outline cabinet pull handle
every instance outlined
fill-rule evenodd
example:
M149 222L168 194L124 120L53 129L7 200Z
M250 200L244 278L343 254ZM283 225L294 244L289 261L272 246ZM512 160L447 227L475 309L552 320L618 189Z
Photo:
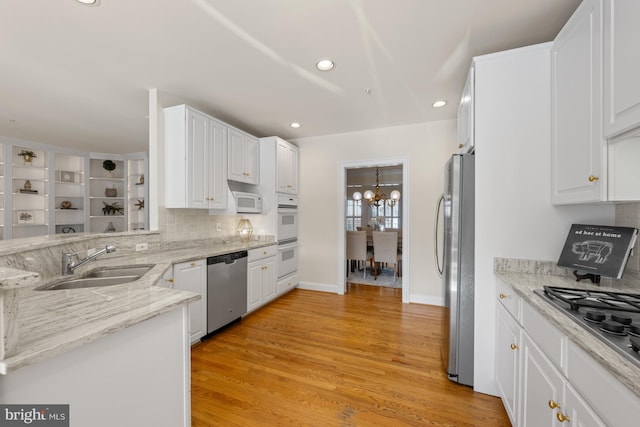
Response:
M549 399L548 406L552 409L560 408L560 405L556 402L554 400L550 400Z
M499 296L500 299L505 299L506 297L506 295L502 293L500 293Z
M512 343L510 346L510 347L512 350L516 350L519 349L519 346L515 344Z
M558 412L556 416L559 422L565 422L570 421L570 417L566 415L561 412Z
M599 177L592 175L591 174L588 178L589 182L594 182L600 179L599 178Z

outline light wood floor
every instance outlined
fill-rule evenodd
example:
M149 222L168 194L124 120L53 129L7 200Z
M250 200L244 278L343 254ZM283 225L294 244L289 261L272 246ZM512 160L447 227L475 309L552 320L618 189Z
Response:
M362 285L351 285L345 296L296 289L210 339L192 349L192 426L488 426L510 426L500 399L474 392L471 388L453 383L447 379L440 362L439 344L441 307L401 303L401 290Z

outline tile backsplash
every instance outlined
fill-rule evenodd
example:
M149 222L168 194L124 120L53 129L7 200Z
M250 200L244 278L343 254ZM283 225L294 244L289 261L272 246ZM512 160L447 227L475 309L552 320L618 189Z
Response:
M177 209L159 208L159 228L163 241L179 241L209 239L215 238L222 239L232 238L236 236L236 227L242 216L240 215L210 215L207 210L193 209ZM220 231L218 231L217 224L220 224Z
M615 225L640 228L640 203L634 202L636 203L626 203L616 204L615 209ZM640 257L639 242L637 241L633 251L632 255L629 259L626 270L631 272L640 273Z

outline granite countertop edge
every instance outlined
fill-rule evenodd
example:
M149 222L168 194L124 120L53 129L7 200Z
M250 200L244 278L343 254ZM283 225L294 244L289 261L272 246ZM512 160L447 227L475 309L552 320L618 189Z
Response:
M0 375L5 375L25 366L43 361L162 314L201 298L198 294L158 286L167 270L174 264L193 261L213 256L275 245L274 241L254 241L249 243L233 242L228 243L199 241L191 245L179 244L174 248L169 244L160 249L119 256L117 252L105 256L87 264L75 273L79 276L98 267L129 266L143 264L154 264L153 268L140 279L132 283L97 289L89 288L72 290L38 291L37 288L44 287L50 282L61 278L38 279L38 274L10 269L0 269L0 282L7 284L15 277L29 277L30 281L26 289L20 289L18 322L19 346L16 353L0 361Z
M640 397L640 369L614 350L607 346L538 294L534 293L534 289L541 289L544 285L585 289L589 288L624 292L640 293L640 285L632 279L625 282L604 279L601 287L583 282L577 282L568 270L552 266L548 266L541 268L522 268L521 270L510 268L503 269L503 261L508 264L510 260L498 259L494 263L496 277L510 287L530 305L554 325L557 329L588 354L637 396ZM529 265L538 267L545 264L545 262L534 261ZM517 264L526 265L522 260L515 260Z

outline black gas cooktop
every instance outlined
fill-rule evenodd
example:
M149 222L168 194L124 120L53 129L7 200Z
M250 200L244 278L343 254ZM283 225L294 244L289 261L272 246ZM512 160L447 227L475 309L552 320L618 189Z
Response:
M544 288L534 291L545 298L576 322L640 368L640 304L640 294L623 293L600 290L592 290L545 286Z

